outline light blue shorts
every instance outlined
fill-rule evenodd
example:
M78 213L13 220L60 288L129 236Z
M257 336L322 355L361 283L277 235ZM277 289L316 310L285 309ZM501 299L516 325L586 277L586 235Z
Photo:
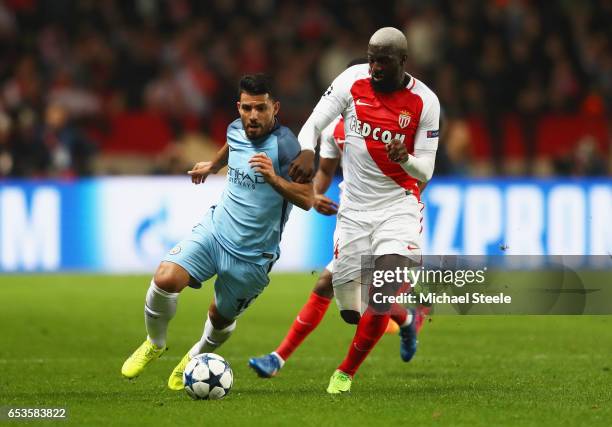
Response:
M209 279L216 274L217 276L214 286L216 306L220 314L227 319L231 320L239 316L265 288L269 282L268 273L272 266L272 260L263 265L245 261L236 257L223 248L213 236L211 228L210 215L206 215L204 221L194 227L190 236L180 242L164 257L163 261L171 262L179 265L185 269L193 279L189 286L195 288L201 288L201 283Z

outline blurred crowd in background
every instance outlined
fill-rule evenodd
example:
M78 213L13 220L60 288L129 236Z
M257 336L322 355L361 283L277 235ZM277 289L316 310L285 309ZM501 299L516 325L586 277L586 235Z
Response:
M528 175L602 176L610 173L612 135L612 0L556 1L498 0L462 1L445 0L350 1L212 0L0 0L0 176L35 177L44 176L67 177L101 174L184 173L195 161L209 158L223 142L227 124L236 117L237 82L244 73L267 72L273 76L281 106L280 120L297 133L328 84L353 59L364 56L369 36L380 26L394 26L406 32L410 50L408 71L436 91L444 111L443 134L435 173L467 176Z

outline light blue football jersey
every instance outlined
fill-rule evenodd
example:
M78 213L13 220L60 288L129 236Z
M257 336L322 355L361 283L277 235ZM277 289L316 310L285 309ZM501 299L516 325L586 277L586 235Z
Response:
M237 119L228 126L227 139L229 150L227 181L221 200L212 213L213 233L216 240L231 254L246 261L262 264L278 259L280 252L279 246L284 226L289 216L292 205L270 186L260 174L255 173L248 162L251 157L257 153L264 153L272 160L276 174L290 181L288 171L290 163L299 153L301 149L299 143L291 130L277 123L269 134L257 140L251 140L246 136L241 120Z

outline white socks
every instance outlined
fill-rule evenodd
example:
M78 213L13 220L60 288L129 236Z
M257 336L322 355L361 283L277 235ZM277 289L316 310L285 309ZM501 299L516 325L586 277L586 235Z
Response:
M189 352L190 357L193 357L198 354L212 352L229 338L236 327L236 321L235 321L224 329L215 329L212 324L208 316L204 326L204 332L200 340L193 346Z
M152 279L151 283L146 295L145 304L145 323L149 340L158 347L164 348L166 344L166 338L168 325L169 321L173 318L176 312L178 293L171 293L163 290L157 286Z
M151 283L146 295L145 306L145 323L149 341L161 348L166 347L166 337L169 322L175 315L177 306L178 294L165 291L157 286L152 279ZM218 347L228 339L236 327L236 321L225 328L221 329L215 329L212 324L208 316L204 326L204 332L200 340L193 346L189 352L191 357L201 353L213 352Z
M279 363L281 369L284 366L285 362L285 360L275 351L271 353L274 357L276 357Z
M398 326L402 327L407 326L411 324L413 320L414 317L411 310L407 310L407 314L405 322L401 325Z

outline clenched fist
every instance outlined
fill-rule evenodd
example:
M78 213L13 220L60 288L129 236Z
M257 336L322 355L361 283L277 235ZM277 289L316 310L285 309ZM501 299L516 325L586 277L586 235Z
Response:
M386 145L386 149L389 160L398 163L402 163L408 160L408 152L404 143L397 139L393 139Z
M272 161L265 153L257 153L249 159L249 163L251 167L256 172L262 175L266 182L271 183L276 179L276 175Z

